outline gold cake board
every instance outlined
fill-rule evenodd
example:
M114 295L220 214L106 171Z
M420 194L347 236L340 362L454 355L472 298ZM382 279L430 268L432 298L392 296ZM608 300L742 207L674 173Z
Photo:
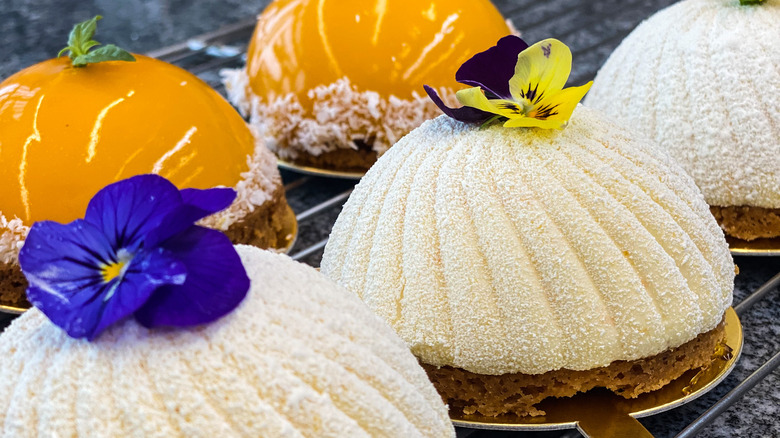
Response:
M739 256L780 256L780 237L772 238L765 238L748 241L735 238L730 236L726 236L727 241L732 255Z
M20 314L21 314L28 309L26 308L12 306L0 305L0 313L19 315Z
M292 249L297 241L298 233L298 225L295 213L289 205L286 206L283 218L282 232L286 237L284 246L274 249L281 253L288 254Z
M604 389L598 389L579 394L569 398L548 398L537 405L547 415L534 417L520 417L513 415L506 415L495 417L486 417L478 415L451 415L454 426L478 429L521 431L542 431L572 429L577 428L585 437L598 438L611 438L626 437L649 438L653 436L635 419L660 413L680 406L692 401L708 392L725 379L734 367L741 353L743 344L743 333L741 324L737 315L733 308L728 308L725 314L726 345L732 349L729 359L716 359L708 369L689 371L659 390L643 394L635 399L626 399Z
M290 162L277 157L277 164L279 168L286 170L313 176L345 179L360 180L365 174L365 172L356 172L333 170L301 165Z

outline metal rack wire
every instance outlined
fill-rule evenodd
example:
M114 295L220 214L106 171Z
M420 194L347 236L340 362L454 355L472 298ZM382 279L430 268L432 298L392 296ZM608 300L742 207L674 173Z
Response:
M297 216L301 235L291 253L291 258L317 266L331 227L341 207L352 191L353 181L325 181L321 178L299 175L282 171L287 197ZM239 67L243 63L244 51L255 24L255 18L246 20L210 33L204 34L185 42L153 51L149 55L184 67L198 75L218 91L224 92L218 73L221 68ZM678 433L677 437L690 437L695 435L780 366L780 353L776 353L768 361L742 381L737 383L730 392L717 401L703 414ZM630 25L607 33L596 40L573 46L574 58L589 57L598 52L600 56L593 59L591 64L573 72L572 82L580 83L594 76L603 59L626 34L647 14L641 16ZM613 8L603 4L604 11L599 17L590 16L578 27L572 27L563 34L587 33L588 26L595 26L618 15L621 11L625 14L640 1L616 1ZM740 317L780 285L780 274L777 274L734 307ZM522 26L518 26L522 31L532 33L535 28L555 20L566 20L574 12L568 11L562 15L537 8L536 15L532 14ZM492 436L517 436L488 431L458 430L459 437L478 438ZM506 2L504 13L514 19L513 13L532 7L528 1ZM558 436L569 437L578 436L577 432L567 432ZM579 10L579 15L587 15L588 11ZM581 9L595 6L577 5Z

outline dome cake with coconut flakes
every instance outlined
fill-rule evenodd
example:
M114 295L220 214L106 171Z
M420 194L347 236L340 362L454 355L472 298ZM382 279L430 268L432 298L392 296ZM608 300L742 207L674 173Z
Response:
M151 58L122 51L124 59L107 58L104 49L121 51L114 46L108 45L89 51L69 46L73 56L48 60L21 71L0 83L0 270L0 304L25 306L24 291L25 283L17 264L18 253L31 223L41 220L71 221L82 215L92 194L108 183L137 174L152 173L163 175L180 187L204 188L215 186L235 187L238 194L236 202L223 212L206 220L208 226L225 231L235 242L265 247L285 248L291 238L288 224L291 220L275 158L261 143L255 141L250 129L228 102L197 77L177 67ZM91 41L97 18L75 26L81 41Z
M85 218L65 226L46 221L34 224L20 256L22 268L31 285L28 294L36 307L15 320L0 336L0 436L9 438L78 437L415 437L440 438L456 436L445 407L420 366L397 335L354 296L308 266L293 261L286 256L244 245L234 246L221 232L193 225L194 221L225 206L235 194L231 189L181 190L182 200L171 199L179 192L172 184L155 175L142 175L107 186L93 198ZM122 243L112 240L115 232L145 219L164 219L145 222L141 230Z
M448 115L424 123L393 146L360 181L338 217L322 258L322 272L363 299L377 314L390 323L422 363L450 408L464 413L542 415L536 404L548 396L569 396L601 385L629 398L661 387L686 371L710 363L715 346L722 341L724 312L731 304L735 269L725 239L691 177L650 141L610 122L599 112L576 104L590 85L563 89L572 59L567 47L556 40L545 40L529 47L516 37L508 37L460 67L474 87L457 92L463 108L441 107Z
M449 96L455 84L451 77L451 66L460 64L472 53L513 31L489 0L436 0L425 2L410 0L350 0L328 1L300 0L274 0L260 16L248 49L246 68L224 72L229 98L259 131L269 147L281 159L303 166L344 171L363 172L390 146L423 121L436 115L436 107L421 95L424 79Z
M603 111L637 132L656 140L695 180L719 223L727 234L745 240L780 236L780 90L780 1L684 0L660 11L636 28L618 47L599 71L586 103Z

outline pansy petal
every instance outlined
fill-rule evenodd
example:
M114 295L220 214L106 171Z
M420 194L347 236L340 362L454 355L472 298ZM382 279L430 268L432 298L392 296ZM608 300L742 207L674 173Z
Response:
M121 280L117 279L111 282L109 287L104 288L103 293L96 299L80 308L76 319L70 321L75 322L72 327L81 327L81 330L88 329L83 336L77 336L69 330L69 335L73 337L81 337L85 336L90 340L94 339L107 328L116 322L120 321L131 315L146 303L151 295L162 286L172 284L183 284L187 276L185 265L172 257L168 252L159 249L151 252L139 254L130 264L127 272Z
M496 115L507 117L515 117L522 113L522 108L515 102L510 100L496 99L488 99L480 88L476 87L472 88L460 90L455 95L461 103L470 107L474 107L491 114L491 116Z
M557 120L568 121L577 105L588 91L592 84L592 80L586 84L578 87L570 87L548 97L538 104L541 107L554 107L554 113L547 117L548 120Z
M189 205L196 207L202 211L202 215L195 220L197 220L220 211L230 206L237 196L236 190L230 188L193 189L189 188L180 191L183 203Z
M132 258L123 274L105 282L102 272L105 260L95 255L108 246L108 239L92 224L79 220L67 225L46 222L34 224L20 255L20 264L29 282L27 293L28 299L54 323L62 328L72 337L93 339L109 326L131 314L144 303L155 289L164 284L184 283L186 267L161 251L155 251L146 256L139 255Z
M249 287L249 279L236 251L228 238L220 232L197 226L193 227L165 242L164 246L175 254L176 258L186 265L188 274L186 282L179 286L165 286L156 291L145 304L135 314L135 318L146 327L165 326L190 326L211 322L232 311L245 297Z
M27 298L35 305L51 303L45 307L57 305L68 305L74 295L84 288L102 281L101 267L109 264L115 261L115 256L107 239L97 227L82 220L77 220L65 225L50 221L37 222L33 224L19 254L19 264L30 285L38 289Z
M47 316L51 322L66 331L68 335L74 338L93 338L97 336L96 329L105 310L104 303L100 298L109 286L101 283L79 289L87 304L96 303L96 306L70 306L68 302L56 299L50 292L31 283L27 290L28 296L33 304Z
M101 316L92 332L88 337L90 341L115 322L119 321L134 313L146 303L155 291L166 285L180 285L185 283L187 276L187 268L185 264L174 257L172 253L161 248L157 248L152 251L142 251L131 261L126 273L120 281L113 281L117 286L113 289L108 288L102 297L103 303L93 302L91 311L81 311L83 316L92 314L102 306Z
M520 54L517 59L514 74L509 81L510 92L514 100L527 99L532 103L537 103L547 95L560 91L566 83L571 70L572 55L568 47L557 39L546 39L531 46Z
M536 127L546 129L560 129L566 124L566 120L546 120L527 117L518 117L516 118L512 118L506 121L503 126L508 128L529 127Z
M473 87L471 88L464 89L456 91L456 97L460 103L466 106L478 109L496 115L497 107L491 103L489 99L485 95L482 89L478 87Z
M485 51L477 54L462 64L456 73L456 81L471 86L481 87L499 98L506 99L511 98L509 87L509 80L513 75L519 54L529 46L521 37L510 35L500 39L496 45Z
M102 189L93 197L88 206L85 216L85 220L95 225L102 230L108 238L113 248L126 248L132 251L136 250L149 230L155 229L167 214L179 207L182 203L180 192L171 182L160 176L150 174L136 176L111 184Z
M471 123L482 123L490 119L493 115L487 112L474 108L465 106L460 108L451 108L445 105L434 89L427 85L424 85L424 89L434 103L448 116L462 122Z
M145 245L151 247L187 229L200 219L227 208L235 200L237 193L233 188L214 188L205 190L195 189L182 189L181 193L183 204L178 208L168 213L155 229L146 236Z

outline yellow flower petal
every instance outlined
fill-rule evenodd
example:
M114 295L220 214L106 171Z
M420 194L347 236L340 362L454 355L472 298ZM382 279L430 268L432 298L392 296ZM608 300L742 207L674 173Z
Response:
M578 104L590 88L593 82L591 81L586 84L578 87L569 87L557 93L547 96L539 103L537 108L528 115L531 116L539 116L535 112L546 107L553 108L550 115L544 119L549 120L557 120L565 122L570 118L572 113Z
M503 126L508 128L525 127L536 127L546 129L561 129L565 126L566 122L565 120L549 119L546 120L526 117L519 117L517 118L510 119L503 124Z
M472 87L474 88L463 89L456 92L456 96L459 102L465 106L473 107L487 112L507 117L516 117L524 112L522 106L518 103L507 100L499 99L489 100L480 87Z
M510 92L515 100L526 98L536 105L541 99L561 90L565 84L571 71L572 55L568 47L557 39L545 39L529 47L520 53L515 68L515 72L509 82Z

